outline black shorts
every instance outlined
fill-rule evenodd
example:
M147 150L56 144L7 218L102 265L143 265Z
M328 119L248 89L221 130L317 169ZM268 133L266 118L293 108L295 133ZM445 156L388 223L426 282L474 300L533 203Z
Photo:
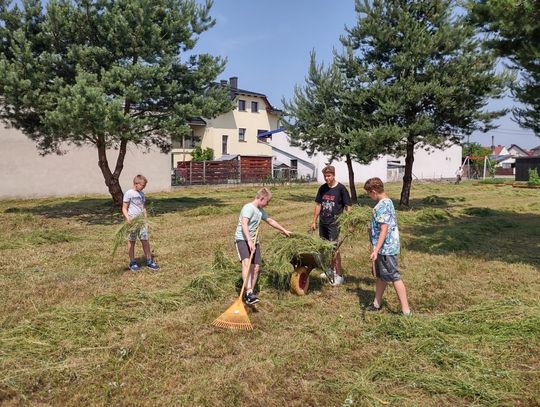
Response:
M388 255L378 254L377 258L375 261L375 267L376 277L384 281L389 282L395 282L400 280L401 278L398 268L397 261L397 256L393 255Z
M236 247L237 251L240 261L242 261L245 259L249 259L251 254L247 241L243 240L236 240ZM255 252L252 260L252 264L261 265L261 254L260 245L256 244Z
M336 223L328 224L319 223L319 236L323 239L330 241L337 241L339 236L340 231L338 226Z

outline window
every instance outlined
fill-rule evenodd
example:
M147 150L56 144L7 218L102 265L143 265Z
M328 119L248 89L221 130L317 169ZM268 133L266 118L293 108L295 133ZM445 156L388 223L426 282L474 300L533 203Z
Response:
M272 140L272 136L270 134L269 136L262 138L257 137L258 142L267 142ZM265 133L269 130L265 130L259 129L257 131L257 135L262 134L260 133Z
M246 129L244 128L239 128L238 134L239 136L238 141L241 142L245 142L246 140L246 136L245 138L246 133Z
M252 101L251 104L251 111L254 112L258 112L258 102L254 101Z
M224 155L228 154L227 144L228 142L228 136L226 135L222 135L222 155Z
M239 111L246 111L246 101L244 100L238 100L238 107Z
M192 131L190 135L185 135L179 140L173 140L172 145L174 149L192 149L196 147L199 143L199 141L196 137L193 131Z
M298 160L296 159L291 159L290 162L290 167L294 169L297 169L298 167Z

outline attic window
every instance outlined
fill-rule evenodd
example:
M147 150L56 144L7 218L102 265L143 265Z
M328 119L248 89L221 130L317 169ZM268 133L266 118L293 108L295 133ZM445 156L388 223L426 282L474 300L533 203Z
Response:
M241 100L238 100L238 107L239 111L246 111L246 102L247 101L239 99Z
M252 101L251 104L251 109L252 113L258 113L258 102L254 101Z

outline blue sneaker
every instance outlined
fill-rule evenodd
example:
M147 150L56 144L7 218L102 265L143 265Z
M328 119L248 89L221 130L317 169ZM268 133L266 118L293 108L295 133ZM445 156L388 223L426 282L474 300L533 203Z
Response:
M156 271L160 269L159 265L158 265L152 260L147 260L147 264L146 264L148 268L154 271Z
M141 268L136 261L131 261L129 265L129 269L134 272L138 272L142 269Z

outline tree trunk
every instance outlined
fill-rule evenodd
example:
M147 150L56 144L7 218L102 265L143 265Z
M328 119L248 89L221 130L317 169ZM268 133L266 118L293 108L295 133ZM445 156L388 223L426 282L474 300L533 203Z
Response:
M354 177L354 173L352 165L352 161L350 155L346 153L346 161L348 169L349 179L349 183L351 195L351 200L353 204L357 204L357 196Z
M405 166L405 170L403 178L403 182L400 201L400 206L404 206L409 207L409 202L410 190L412 182L412 171L414 159L414 145L415 147L414 138L410 136L407 141L406 151Z
M106 149L106 144L104 139L101 136L96 144L98 152L98 165L104 177L105 183L107 187L115 205L120 208L122 207L123 197L123 192L119 182L119 178L123 168L124 157L126 153L127 141L123 140L121 141L114 173L110 170L107 158Z

